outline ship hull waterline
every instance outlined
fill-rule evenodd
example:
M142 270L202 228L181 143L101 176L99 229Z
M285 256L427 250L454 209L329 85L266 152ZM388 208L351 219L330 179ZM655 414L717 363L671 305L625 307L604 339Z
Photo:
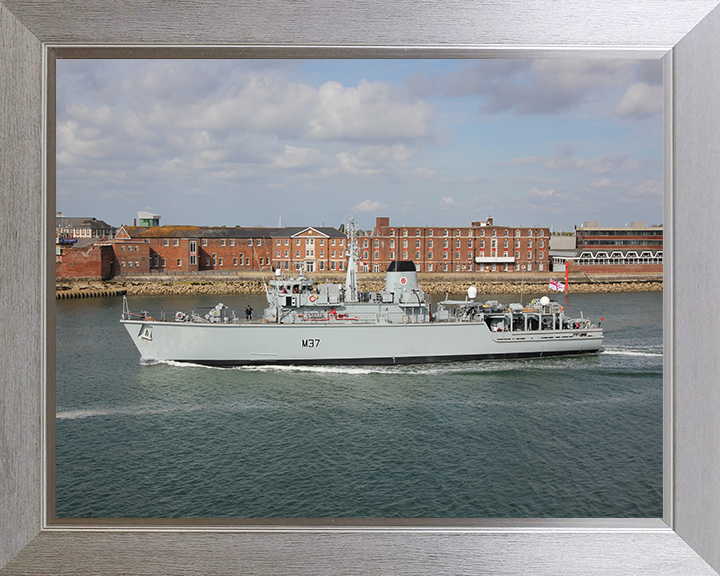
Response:
M212 366L274 365L376 365L421 364L479 360L513 359L577 354L596 353L602 349L603 333L601 327L569 330L541 330L492 333L484 322L459 322L412 324L367 324L349 323L280 325L271 323L207 324L141 320L122 320L125 327L144 361L172 361Z

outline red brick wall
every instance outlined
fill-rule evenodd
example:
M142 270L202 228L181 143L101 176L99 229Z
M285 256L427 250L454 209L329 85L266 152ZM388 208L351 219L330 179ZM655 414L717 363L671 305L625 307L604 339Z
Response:
M143 241L122 241L118 242L113 242L110 247L113 253L112 264L112 274L148 274L150 269L149 244Z
M492 270L492 263L477 264L474 257L481 256L514 257L519 252L516 262L508 263L508 272L514 272L518 263L521 270L527 270L530 264L533 271L548 270L550 266L549 247L550 233L549 228L534 228L491 225L464 227L389 227L389 218L377 218L373 236L358 237L361 257L367 252L367 258L363 260L372 269L376 263L382 272L392 260L413 260L421 271L429 271L429 265L433 265L433 272L442 272L447 264L447 272L460 272ZM496 271L504 271L504 263L497 263ZM496 249L492 248L492 241L496 240ZM521 236L515 236L518 229ZM367 239L368 247L363 247ZM515 246L519 239L520 247ZM503 246L507 240L508 247Z
M64 247L62 255L56 258L56 278L75 278L106 279L110 277L113 259L113 250L111 246L98 246L92 245L84 248Z

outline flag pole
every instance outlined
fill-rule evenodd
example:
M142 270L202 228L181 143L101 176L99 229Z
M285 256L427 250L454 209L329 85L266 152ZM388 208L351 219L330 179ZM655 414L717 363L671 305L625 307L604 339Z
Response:
M569 292L569 272L570 260L566 260L565 265L565 290L566 296Z

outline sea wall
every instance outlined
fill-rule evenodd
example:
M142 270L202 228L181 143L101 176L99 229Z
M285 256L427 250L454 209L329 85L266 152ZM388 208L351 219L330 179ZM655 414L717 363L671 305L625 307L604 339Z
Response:
M264 294L265 290L263 281L258 279L165 279L130 279L101 282L57 282L56 293L58 298L85 296L90 294L99 296L125 293L130 295L235 294ZM419 278L420 287L427 293L433 295L464 294L469 286L475 286L481 299L483 294L537 294L548 293L548 281L544 279L521 280L515 279L502 279L483 280L476 278L453 279ZM663 291L663 280L653 277L605 278L591 278L583 277L569 283L569 293L597 293ZM361 278L358 283L359 291L379 291L384 289L384 280L375 278L365 279Z

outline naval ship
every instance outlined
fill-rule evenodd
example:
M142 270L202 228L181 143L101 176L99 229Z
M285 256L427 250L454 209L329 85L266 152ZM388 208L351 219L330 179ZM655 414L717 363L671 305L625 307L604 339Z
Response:
M170 317L153 318L148 312L132 313L124 296L121 320L143 359L184 362L215 366L252 365L414 364L491 359L521 358L599 352L603 342L603 328L584 317L566 317L563 306L546 296L529 302L503 305L496 301L477 301L477 288L471 286L463 300L443 299L435 308L418 284L416 267L412 261L394 261L388 266L384 290L376 292L359 292L357 282L358 245L350 225L346 283L316 283L300 270L298 276L286 277L279 269L265 286L268 305L260 319L238 316L221 302L207 312L178 312Z

